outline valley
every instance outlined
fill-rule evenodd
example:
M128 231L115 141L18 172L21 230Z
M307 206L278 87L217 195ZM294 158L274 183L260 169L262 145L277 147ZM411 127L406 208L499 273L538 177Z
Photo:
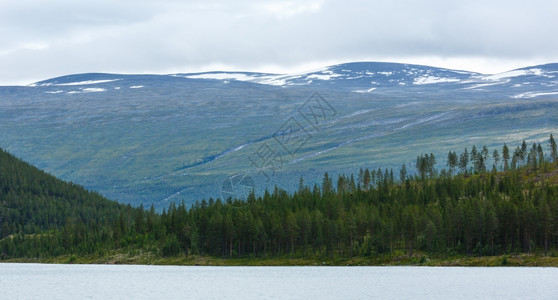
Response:
M558 89L558 64L541 65L492 75L422 66L391 63L358 62L331 66L300 74L278 74L239 72L219 72L161 75L87 74L62 76L26 86L0 87L0 147L62 179L75 182L121 203L153 205L160 211L172 202L191 204L196 200L230 196L243 197L240 193L223 193L223 183L231 176L241 175L251 179L249 186L259 195L277 185L289 191L295 190L301 175L308 184L319 183L324 172L355 173L361 168L391 167L397 170L404 161L413 172L417 149L443 157L448 151L472 145L500 146L504 142L517 143L524 139L542 142L558 125ZM284 146L285 142L299 141L293 149ZM265 153L275 159L257 162ZM305 109L313 114L300 114Z

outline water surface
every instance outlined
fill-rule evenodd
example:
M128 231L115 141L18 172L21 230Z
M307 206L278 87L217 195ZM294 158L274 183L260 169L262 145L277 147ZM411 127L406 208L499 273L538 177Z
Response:
M0 287L3 299L102 299L123 298L146 299L319 299L514 299L558 299L558 268L440 267L222 267L99 265L9 264L1 263L0 268Z

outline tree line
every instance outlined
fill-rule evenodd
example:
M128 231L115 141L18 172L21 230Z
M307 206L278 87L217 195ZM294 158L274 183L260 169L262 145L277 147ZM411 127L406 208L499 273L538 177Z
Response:
M149 210L117 204L69 183L59 181L46 174L38 177L36 168L21 172L23 162L14 163L5 159L9 154L2 152L0 163L1 234L0 251L2 258L55 256L66 254L105 254L113 250L148 251L159 256L207 255L226 258L241 257L265 258L272 257L347 257L391 254L403 251L411 257L417 251L433 254L493 255L522 252L550 253L558 249L558 188L556 184L557 154L555 141L551 134L546 154L537 142L528 148L526 141L512 150L505 144L498 150L490 151L487 147L466 149L460 154L450 151L446 159L447 168L437 169L435 154L419 154L416 163L416 174L409 174L404 163L396 176L392 169L362 170L356 175L340 175L333 179L325 172L321 185L306 186L300 177L298 190L292 193L276 188L261 195L250 194L246 201L235 199L211 199L199 201L188 207L183 203L172 204L159 215L152 206Z

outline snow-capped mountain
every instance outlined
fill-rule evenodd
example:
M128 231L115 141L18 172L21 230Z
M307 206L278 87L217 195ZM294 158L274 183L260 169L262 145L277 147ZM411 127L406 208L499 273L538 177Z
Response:
M489 86L510 86L516 88L526 85L540 85L544 87L554 87L558 81L556 77L558 65L554 64L519 69L499 74L488 75L472 72L445 69L416 65L389 63L372 63L349 63L331 66L318 70L297 74L274 74L231 72L214 72L190 74L176 74L175 76L193 79L209 79L229 81L233 80L280 86L311 86L318 87L322 86L349 89L353 88L352 92L371 92L379 88L407 87L445 84L450 87L477 90Z
M473 144L500 147L503 143L523 140L542 141L552 132L558 133L558 64L535 66L497 74L486 74L416 65L391 63L357 62L330 66L297 74L276 74L249 72L214 72L159 75L138 75L91 73L63 76L38 82L28 86L0 87L0 147L64 179L76 182L121 202L147 205L153 202L162 207L175 200L192 201L210 197L223 197L223 181L233 175L249 176L259 192L276 184L287 189L295 188L301 175L308 183L319 182L323 172L356 172L361 167L399 167L404 161L411 169L418 150L443 155ZM254 162L263 149L270 149L282 158L277 169L261 168ZM295 150L281 143L289 128L296 128L296 137L305 137ZM308 110L320 109L321 115L303 115Z
M93 73L64 76L31 84L30 87L51 87L46 93L67 93L71 94L97 92L104 92L110 89L142 88L141 82L146 81L150 83L163 82L170 82L174 79L218 81L227 84L231 82L243 82L282 87L303 86L314 88L331 88L348 92L365 93L370 93L380 89L393 89L414 88L438 90L454 90L463 89L475 91L510 92L509 97L522 98L530 98L539 96L555 94L558 81L558 64L550 64L519 69L497 74L488 75L479 73L407 64L367 62L359 62L335 65L312 71L295 74L279 74L248 72L222 72L218 71L199 73L184 73L165 75L126 75Z

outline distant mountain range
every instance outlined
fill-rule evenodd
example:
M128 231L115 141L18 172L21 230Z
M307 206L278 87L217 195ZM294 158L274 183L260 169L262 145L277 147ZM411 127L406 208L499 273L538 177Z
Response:
M436 89L443 85L445 89L459 89L496 92L497 90L514 98L530 98L547 95L558 95L555 88L558 64L548 64L518 69L498 74L488 75L473 72L453 70L417 65L390 63L356 62L331 66L321 69L298 74L278 74L247 72L224 72L184 73L165 75L135 75L92 73L63 76L31 84L29 87L46 87L51 89L43 92L53 94L63 93L70 94L101 92L105 92L109 89L119 90L123 88L137 89L145 87L141 83L152 83L163 81L177 83L173 78L219 81L224 84L232 82L243 82L263 85L284 87L301 86L316 88L330 88L347 92L370 93L379 90L406 87ZM183 80L179 82L184 84L188 82Z
M253 188L259 193L276 185L289 190L296 189L300 175L309 183L319 183L323 173L358 172L359 168L391 167L398 171L400 161L406 161L408 169L412 170L417 148L437 154L439 164L445 165L445 156L449 150L462 151L464 146L474 144L501 148L503 141L545 141L550 133L558 133L558 64L540 65L493 75L415 65L391 63L357 62L331 66L301 74L277 74L246 72L214 72L164 75L135 75L94 73L71 75L50 79L27 86L0 86L0 147L63 179L73 181L120 202L136 204L155 203L158 208L166 207L170 201L192 201L210 197L241 196Z

